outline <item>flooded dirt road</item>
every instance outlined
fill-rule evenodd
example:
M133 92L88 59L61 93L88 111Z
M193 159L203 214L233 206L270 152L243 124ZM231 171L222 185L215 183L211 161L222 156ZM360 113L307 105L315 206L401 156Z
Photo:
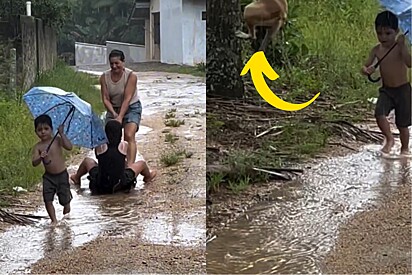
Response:
M82 273L86 272L103 273L120 272L124 273L143 272L205 272L205 211L204 206L205 196L205 85L202 79L186 75L154 72L138 73L138 88L143 107L143 115L140 129L137 136L138 157L146 159L150 167L157 169L159 175L152 184L145 186L140 175L136 188L129 194L119 194L103 196L91 196L88 187L87 175L83 176L80 188L72 186L73 201L71 213L66 217L62 218L62 207L55 202L56 211L60 224L53 229L49 224L49 220L43 220L34 226L12 226L0 235L0 270L4 273ZM166 153L179 150L186 152L176 164L165 167L161 160ZM82 155L74 157L68 168L70 174L75 171L84 156L94 157L93 152L86 149ZM183 120L184 124L177 127L165 127L165 115L172 112L177 120ZM172 144L164 141L167 133L174 135L178 139ZM34 214L48 216L42 204ZM41 196L41 192L37 192L36 196Z
M341 225L348 221L354 214L377 206L400 189L410 190L411 180L411 167L410 160L389 160L379 157L376 153L381 147L377 145L369 145L364 147L357 153L341 157L329 158L318 162L309 169L296 181L273 183L278 185L277 191L273 193L270 201L257 204L236 220L218 232L216 238L207 244L207 274L259 274L264 273L277 274L323 274L326 270L324 259L334 249ZM349 270L353 273L367 271L367 267L362 269L362 264L358 266L359 270L348 268L352 262L346 262L355 251L349 249L351 244L344 245L347 249L332 259L338 261L342 268L328 269L340 272ZM358 235L364 236L368 232L359 232L352 227L345 232L345 236ZM407 213L400 222L410 226L410 209L404 209ZM401 258L391 257L400 262L392 263L407 265L406 253ZM401 241L410 245L410 235ZM344 239L340 243L341 247L348 240ZM379 226L379 221L375 216L376 226ZM373 257L368 260L373 266ZM358 242L363 240L359 237Z

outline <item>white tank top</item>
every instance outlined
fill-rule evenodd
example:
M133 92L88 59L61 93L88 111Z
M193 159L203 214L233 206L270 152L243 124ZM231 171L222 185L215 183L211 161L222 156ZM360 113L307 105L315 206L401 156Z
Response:
M124 96L124 93L128 78L130 74L134 72L131 69L125 68L122 77L117 82L113 82L111 78L111 70L104 71L106 85L108 90L110 100L114 108L120 108L122 104ZM137 86L133 95L129 105L133 104L139 100L137 88Z

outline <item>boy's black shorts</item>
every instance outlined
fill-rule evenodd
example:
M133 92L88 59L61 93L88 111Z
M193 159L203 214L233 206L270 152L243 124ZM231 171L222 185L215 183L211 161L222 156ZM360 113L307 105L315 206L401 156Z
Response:
M58 174L51 174L46 172L43 176L43 196L44 202L52 202L54 199L54 195L57 193L59 204L63 206L67 205L72 199L72 195L70 190L69 177L67 170L65 170Z
M379 90L379 95L375 110L375 117L382 116L388 116L391 111L395 108L395 123L397 127L404 128L410 127L412 123L411 120L411 86L409 82L398 87L381 87Z

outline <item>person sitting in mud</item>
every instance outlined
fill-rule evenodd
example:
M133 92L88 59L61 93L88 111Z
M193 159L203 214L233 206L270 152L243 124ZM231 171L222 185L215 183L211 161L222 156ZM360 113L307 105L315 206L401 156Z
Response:
M59 135L51 145L48 151L46 150L53 138L53 131L52 120L49 115L44 114L37 117L34 122L35 131L40 140L33 148L32 159L32 164L35 168L42 162L45 170L43 177L43 197L46 209L53 224L57 224L57 220L53 203L55 194L57 194L59 202L63 207L63 215L70 213L70 203L72 199L72 195L70 189L69 178L62 149L72 150L72 144L63 131L64 127L62 124L58 129Z
M388 155L394 145L394 138L391 132L387 117L392 110L395 109L395 123L400 132L401 150L401 155L407 156L410 154L409 149L409 126L411 126L411 86L408 80L407 73L407 68L411 68L411 56L405 43L405 36L401 33L396 40L396 37L399 32L398 19L396 15L389 11L383 11L376 16L375 23L375 29L380 43L372 49L366 62L362 69L363 75L370 75L376 70L372 64L375 58L381 59L396 42L397 45L382 61L380 65L380 73L382 82L382 86L379 90L379 95L375 110L375 115L378 126L386 138L381 152Z
M90 183L89 188L93 194L111 194L120 191L129 191L136 186L136 177L141 173L144 177L144 183L150 183L156 175L156 171L151 171L144 160L140 160L128 166L126 157L127 153L128 145L127 141L121 141L122 135L122 125L119 121L111 120L106 123L105 129L106 135L108 139L108 143L95 148L95 152L98 162L91 158L87 157L81 163L76 173L71 175L70 178L74 184L80 185L80 178L88 172Z

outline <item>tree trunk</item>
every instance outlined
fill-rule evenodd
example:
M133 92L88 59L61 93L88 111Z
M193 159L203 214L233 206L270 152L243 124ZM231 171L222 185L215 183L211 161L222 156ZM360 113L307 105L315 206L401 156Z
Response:
M207 68L206 72L207 86L207 96L215 95L225 98L239 98L244 96L244 85L240 74L243 67L242 58L242 47L241 40L235 36L235 31L241 29L241 17L239 0L207 0Z

